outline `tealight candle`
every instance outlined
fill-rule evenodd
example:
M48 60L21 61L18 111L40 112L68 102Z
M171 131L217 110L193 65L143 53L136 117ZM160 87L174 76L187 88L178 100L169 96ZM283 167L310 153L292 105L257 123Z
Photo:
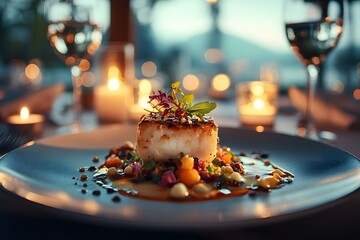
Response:
M277 104L278 88L276 84L268 82L256 81L251 82L239 83L238 89L237 104L241 122L243 125L258 126L272 126L277 112Z
M8 124L9 124L11 129L16 132L23 135L36 136L40 135L42 132L42 126L44 119L43 115L37 114L32 114L27 107L23 106L20 111L20 114L14 115L9 116L7 119Z
M94 105L97 116L101 122L122 122L128 120L129 116L129 106L133 101L133 97L132 88L119 80L118 78L111 78L106 85L101 85L95 88L94 93Z

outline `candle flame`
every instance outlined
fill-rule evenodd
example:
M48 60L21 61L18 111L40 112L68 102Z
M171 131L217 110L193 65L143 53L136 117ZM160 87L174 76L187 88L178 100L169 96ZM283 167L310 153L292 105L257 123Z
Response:
M253 105L255 109L263 109L265 106L265 104L263 100L261 99L256 99L253 101Z
M109 90L113 91L117 91L120 87L120 80L117 78L111 78L110 80L109 78L107 85Z
M29 109L26 107L22 107L20 111L20 115L21 119L28 119L29 117Z
M108 79L119 78L120 75L120 71L118 67L113 65L109 67L108 72Z

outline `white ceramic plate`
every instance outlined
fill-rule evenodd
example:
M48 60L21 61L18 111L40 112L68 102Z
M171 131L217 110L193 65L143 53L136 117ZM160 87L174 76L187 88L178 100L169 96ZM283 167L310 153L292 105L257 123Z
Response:
M24 198L70 216L74 219L91 222L111 224L121 226L170 228L196 228L234 225L238 227L260 224L270 220L287 218L332 202L358 189L360 185L360 161L352 155L340 149L321 143L301 138L268 132L260 133L234 128L220 128L219 133L221 146L230 146L234 152L258 150L268 152L273 163L295 174L295 178L293 183L267 193L259 194L253 197L248 195L226 199L192 203L164 202L136 199L122 196L119 203L111 201L112 195L107 194L103 189L101 196L93 196L90 191L99 187L89 181L88 194L81 193L82 183L75 179L80 176L78 171L79 167L95 165L92 161L93 156L105 156L110 147L121 145L125 140L135 141L136 126L119 126L115 125L93 131L70 135L66 135L43 139L32 144L12 151L0 160L0 181L6 189Z

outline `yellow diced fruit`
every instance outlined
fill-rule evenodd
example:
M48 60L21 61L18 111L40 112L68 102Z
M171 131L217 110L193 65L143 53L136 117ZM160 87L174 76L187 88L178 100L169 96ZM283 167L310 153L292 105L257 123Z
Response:
M179 169L177 174L178 174L179 181L183 183L187 186L192 186L199 182L201 178L197 170L195 169Z
M181 159L181 167L179 168L186 170L193 169L194 165L194 158L187 155L185 156Z

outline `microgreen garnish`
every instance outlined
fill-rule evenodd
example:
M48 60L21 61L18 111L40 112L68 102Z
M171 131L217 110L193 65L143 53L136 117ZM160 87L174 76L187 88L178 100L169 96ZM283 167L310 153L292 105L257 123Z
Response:
M185 94L180 87L180 82L176 81L178 82L172 83L171 87L168 93L162 92L164 91L159 90L157 95L155 93L149 97L149 102L154 109L159 112L164 116L174 116L180 118L194 115L199 117L203 116L211 111L217 107L216 103L212 102L204 101L206 102L200 102L193 105L194 95L190 93Z

